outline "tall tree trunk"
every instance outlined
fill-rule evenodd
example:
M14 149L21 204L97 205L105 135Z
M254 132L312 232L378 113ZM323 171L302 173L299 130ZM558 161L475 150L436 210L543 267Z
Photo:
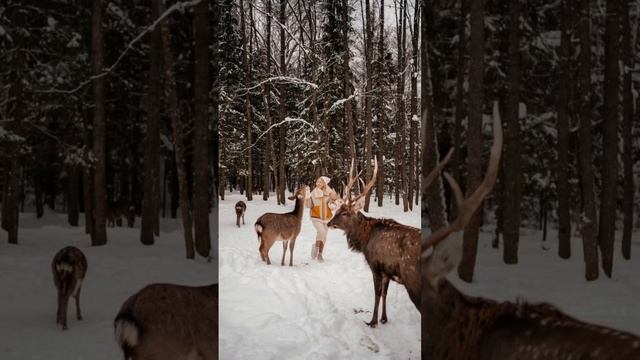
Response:
M613 258L615 234L616 207L617 193L618 156L619 80L619 64L620 24L618 11L620 0L607 0L606 5L606 22L604 40L605 47L604 92L603 147L602 170L602 183L601 202L598 241L602 254L603 270L608 277L612 277Z
M590 22L589 0L581 0L580 17L578 28L580 43L578 86L577 94L582 94L578 102L580 118L579 140L580 144L580 154L579 158L581 178L583 209L584 215L582 219L583 250L585 259L585 279L589 281L597 279L599 270L598 265L597 220L594 190L594 178L592 162L592 139L591 110L590 95L592 90L591 81Z
M633 161L632 153L633 149L632 143L633 139L632 135L633 127L633 111L632 76L631 68L634 69L633 52L634 45L632 42L629 10L629 2L626 0L621 1L622 31L621 57L624 71L623 76L623 95L622 99L623 111L623 129L622 133L623 141L623 170L624 174L622 210L624 215L623 222L622 253L625 259L630 259L631 253L631 241L633 226L634 186Z
M505 112L506 128L504 159L505 178L503 204L504 202L504 219L503 226L504 248L503 259L506 264L516 264L518 260L518 251L521 203L521 184L522 180L520 140L519 107L520 79L520 51L519 46L520 0L511 0L509 5L508 46L509 59L508 74L508 89Z
M484 67L485 47L484 24L484 0L471 0L470 7L470 17L471 21L470 32L470 59L469 82L469 101L468 156L467 197L479 186L482 176L481 162L482 158L482 122L484 98ZM458 270L459 275L461 279L468 282L472 282L475 266L479 233L482 217L482 206L472 216L464 231L463 242L463 257Z
M247 191L246 193L247 201L252 201L253 195L253 167L252 150L253 142L252 121L251 96L249 91L245 96L245 116L247 123L247 177ZM248 40L246 34L247 29L246 25L245 16L244 0L240 0L241 30L241 34L244 54L243 57L243 66L245 73L245 86L249 87L252 82L252 59L251 55L253 50L252 37L250 35ZM253 6L249 1L249 7ZM249 49L247 49L247 43L249 43Z
M80 175L79 166L75 164L67 166L67 175L68 179L67 184L67 194L68 192L67 201L67 218L69 225L76 227L79 221L79 199L80 179Z
M93 91L95 104L93 121L94 153L95 160L94 179L94 236L92 239L92 246L105 245L107 241L106 226L107 200L106 185L106 149L105 145L106 139L105 94L105 80L104 75L93 79ZM93 72L94 76L101 74L103 70L104 54L104 44L102 24L103 12L103 0L93 0L92 27L92 40L91 38Z
M349 11L349 0L342 0L342 7L344 11L342 15L342 31L344 46L346 50L343 54L343 73L344 77L343 88L343 94L345 99L349 98L352 94L351 89L351 73L349 64L350 60L349 33L350 16ZM348 101L344 103L344 110L347 140L347 154L345 154L347 159L355 158L355 144L353 120L352 101ZM364 203L368 204L369 200L368 194ZM368 205L365 205L365 209L368 209Z
M557 150L558 154L557 171L557 182L556 186L558 199L558 240L559 242L558 253L561 258L566 259L570 258L571 252L570 194L569 185L569 87L570 59L570 41L569 28L572 28L571 23L572 15L570 3L571 0L563 0L562 5L562 17L560 22L561 30L560 63L558 77L557 129L558 133L557 140Z
M194 90L195 96L195 126L193 163L194 171L194 215L195 247L199 255L203 257L209 257L211 249L210 227L209 220L211 193L210 195L209 161L209 123L210 119L209 106L209 94L211 86L209 74L209 9L208 11L209 1L203 0L196 6L194 15L195 59L195 86Z
M264 91L265 113L265 117L267 121L266 131L270 131L266 138L266 144L263 157L264 158L263 167L263 200L268 201L270 189L270 172L272 148L271 125L270 91L270 85L268 81L263 87ZM266 16L266 33L267 33L265 42L266 46L266 75L270 77L271 53L271 16ZM267 13L271 15L271 0L267 0Z
M372 107L371 96L373 85L373 66L372 62L373 54L373 18L370 4L370 0L365 0L365 16L366 20L365 27L365 83L364 112L365 138L364 140L365 146L364 166L366 171L366 178L370 179L372 175L372 170L371 161L373 157L373 147ZM364 211L369 212L370 198L371 192L365 196ZM350 144L349 148L355 147L355 144ZM353 153L349 155L355 156ZM382 162L382 159L377 160Z
M174 142L174 150L178 179L180 207L183 223L186 251L186 258L191 259L195 258L192 230L191 207L189 195L188 191L186 161L184 149L184 142L182 130L183 126L180 117L176 88L176 81L173 70L173 58L171 46L171 38L168 21L165 19L160 24L162 39L163 61L165 80L165 97L167 104L173 130ZM164 13L164 5L160 4L160 13Z
M465 85L466 63L465 59L467 48L467 34L466 29L467 25L468 3L466 0L459 0L460 12L458 35L459 38L457 52L458 52L457 65L456 91L455 120L453 134L453 145L455 150L452 156L451 161L452 177L455 179L460 179L462 158L460 149L461 143L462 125L462 121L464 117L464 98L465 94L464 85ZM452 210L449 215L449 219L454 219L458 211L454 206L449 206ZM454 200L452 196L451 201L453 205Z
M159 176L160 127L161 117L160 111L161 103L162 44L160 27L156 27L150 35L149 70L148 75L149 87L147 101L148 111L144 152L144 174L143 203L141 225L141 244L150 245L154 244L154 226L159 214L155 205L155 198L160 189L156 188L157 181L156 180ZM160 1L154 1L152 4L152 18L157 19L160 15Z
M434 232L446 225L446 220L444 202L443 185L440 176L431 184L429 188L424 188L424 178L437 166L438 160L438 154L437 137L435 133L432 76L431 78L430 64L429 35L434 33L432 25L433 13L433 4L426 6L426 0L423 0L422 8L421 53L422 58L421 69L422 76L421 81L421 91L422 127L421 131L422 141L422 181L423 185L422 194L422 223L425 224L429 223L431 231Z
M411 88L410 111L409 153L408 172L409 175L407 179L408 183L408 201L409 209L413 211L413 202L414 194L417 190L417 174L416 144L418 128L418 114L417 103L418 97L417 90L418 68L419 38L420 10L420 6L415 6L413 21L412 47L411 68L411 80L410 84Z
M286 154L287 130L288 125L284 122L286 114L287 88L285 84L281 84L279 89L280 95L278 114L280 124L279 127L279 136L280 140L279 147L280 152L279 156L278 179L278 204L286 204L285 189L286 191L286 176L285 172ZM286 24L286 8L287 0L280 0L280 57L280 76L286 76L286 53L287 49L286 34L284 27Z
M93 173L93 169L91 165L83 167L83 189L84 207L85 229L85 233L90 235L92 242L95 235L94 230L94 189L93 182L94 178ZM83 130L85 148L88 149L92 147L92 133L91 129L92 118L90 113L87 110L84 115ZM39 197L36 192L36 204L38 201ZM88 162L90 160L84 159Z
M384 0L380 0L379 27L378 53L377 60L377 72L380 80L376 87L376 92L379 94L378 99L378 107L376 111L377 115L377 158L380 163L376 188L378 205L379 207L383 206L385 180L385 168L384 164L385 144L385 128L386 124L385 117L386 112L384 104L385 92L384 80L381 76L386 65L385 61L384 44Z

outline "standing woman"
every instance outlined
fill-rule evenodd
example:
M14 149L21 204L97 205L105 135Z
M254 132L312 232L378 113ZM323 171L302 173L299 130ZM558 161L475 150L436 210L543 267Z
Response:
M316 180L316 186L314 190L306 195L305 205L311 209L310 212L311 221L317 232L316 241L312 248L311 257L321 262L325 261L322 255L328 230L327 224L333 215L331 207L335 206L335 200L337 200L337 193L329 186L330 178L322 176Z

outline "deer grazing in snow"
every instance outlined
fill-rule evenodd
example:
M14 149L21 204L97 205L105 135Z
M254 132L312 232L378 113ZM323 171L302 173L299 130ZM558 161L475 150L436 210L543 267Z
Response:
M83 280L87 271L87 262L85 256L78 248L71 246L67 246L59 251L54 257L51 265L53 276L55 286L57 290L57 312L56 323L62 326L63 331L68 329L67 322L67 310L70 297L74 296L76 307L76 316L78 320L82 320L79 298Z
M242 217L242 224L245 224L244 216L246 211L246 205L244 201L239 201L235 204L236 222L237 227L240 227L240 220Z
M422 357L426 359L451 360L532 360L536 359L557 360L579 359L584 360L625 360L640 359L640 338L631 334L580 321L569 316L549 304L530 304L523 302L499 302L483 298L464 295L444 277L459 265L462 257L462 240L463 230L472 215L481 205L485 197L492 189L497 176L502 148L502 130L496 103L494 107L494 140L486 176L478 188L466 200L455 180L444 172L444 176L452 190L458 212L457 218L449 225L432 233L423 243L422 284Z
M352 159L349 181L345 188L345 194L342 204L328 224L330 228L344 230L349 248L354 251L362 252L373 274L375 299L373 315L371 321L366 324L374 328L378 322L379 301L382 300L382 313L379 321L384 324L388 321L386 310L386 299L389 282L392 280L404 285L413 304L420 310L420 229L404 225L390 219L381 219L368 217L361 213L366 195L375 184L378 165L376 158L371 179L356 198L351 199L351 189L356 181L354 163Z
M304 208L303 205L306 195L310 191L308 186L298 188L293 196L289 197L290 200L295 200L295 208L290 212L281 214L279 213L266 213L259 217L254 225L258 240L260 242L259 251L262 261L266 261L267 264L271 264L268 254L270 249L276 241L283 241L283 252L281 264L284 267L287 245L289 246L290 258L289 266L292 266L292 261L295 242L300 232Z
M111 228L116 226L121 227L123 224L122 218L126 219L128 227L133 227L135 224L135 207L128 204L125 200L121 199L114 202L109 202L107 209L107 216L108 224Z
M125 301L114 321L114 332L116 341L123 352L126 359L138 360L142 359L165 360L185 359L218 360L218 284L197 287L168 284L152 284L144 288Z

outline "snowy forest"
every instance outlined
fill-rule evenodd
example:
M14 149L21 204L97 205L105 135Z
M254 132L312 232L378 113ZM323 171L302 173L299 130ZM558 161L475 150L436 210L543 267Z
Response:
M459 270L460 277L469 283L473 279L478 231L482 219L496 225L491 246L501 248L504 264L518 264L521 228L542 229L540 240L554 243L544 246L554 250L560 258L567 259L575 255L577 249L584 249L584 276L588 281L597 279L601 269L608 278L614 275L614 263L631 259L633 232L640 223L640 203L637 196L640 171L640 145L637 121L639 51L638 45L640 4L636 1L505 1L460 0L455 2L430 2L424 18L428 60L422 62L423 85L428 91L423 101L429 114L425 119L426 132L424 174L435 166L437 153L444 154L451 147L456 148L450 166L452 176L472 189L478 185L483 173L482 154L488 152L491 128L483 126L483 114L489 114L492 101L499 101L505 135L503 157L497 184L482 213L478 212L465 232L464 258ZM437 181L427 192L428 221L432 229L440 228L445 221L442 203L450 210L452 202L442 201L449 192ZM577 236L582 242L572 242Z
M222 1L220 27L220 172L219 193L224 200L225 188L245 190L249 201L258 193L266 200L270 191L276 191L278 203L285 203L285 189L293 191L298 183L307 183L323 174L332 174L332 186L341 191L353 158L368 179L372 173L371 159L377 158L380 164L375 195L377 206L383 206L385 193L394 204L402 204L404 211L409 211L419 201L418 180L419 166L418 62L419 6L408 0L366 1L275 1ZM368 196L365 209L370 208Z
M107 243L106 227L125 224L131 227L141 216L140 239L143 244L152 244L159 233L159 217L183 218L187 258L193 258L196 250L201 256L209 257L211 250L209 215L214 198L211 186L215 160L214 154L215 139L209 109L213 83L210 79L210 29L216 24L212 10L200 6L195 13L192 4L175 3L165 10L164 2L96 2L57 1L46 5L36 1L8 1L0 5L0 56L2 60L0 103L0 139L2 146L2 228L7 231L9 243L19 243L20 213L33 211L39 219L46 212L66 213L70 226L78 226L81 214L85 217L84 225L95 246Z
M199 345L194 350L207 359L217 356L217 244L215 179L217 140L212 102L214 97L212 35L217 24L213 1L51 1L9 0L0 2L0 179L1 193L0 270L4 295L0 301L0 329L3 359L47 359L59 358L104 359L153 357L148 351L160 352L173 359L184 358L187 354L178 353L187 340L179 334L191 333L194 326L201 330ZM155 322L161 322L172 319L163 344L153 343ZM197 319L184 317L193 310L197 308ZM142 328L146 329L145 341L137 341Z

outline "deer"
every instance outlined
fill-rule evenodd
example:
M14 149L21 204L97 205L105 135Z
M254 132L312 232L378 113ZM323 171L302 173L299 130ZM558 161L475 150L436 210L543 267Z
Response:
M285 213L266 213L259 217L254 225L258 240L260 244L259 249L259 253L262 261L265 261L269 266L271 262L268 254L270 249L276 241L283 241L283 253L281 263L284 267L287 244L289 248L290 257L289 266L293 266L292 258L296 240L300 232L303 215L304 206L303 205L306 195L310 193L310 188L307 186L297 188L293 196L289 197L290 200L295 200L295 207L291 212Z
M121 198L119 201L109 202L109 206L107 208L107 213L108 225L111 227L119 226L120 228L123 224L122 219L124 217L127 221L127 226L131 228L135 223L135 207L129 204Z
M76 316L78 320L82 320L80 304L80 293L87 270L88 266L86 258L81 250L73 246L67 246L57 252L52 261L51 265L53 276L54 284L57 290L57 307L56 324L62 326L62 330L67 330L67 310L70 297L74 296L76 307Z
M463 231L475 211L481 206L484 199L492 190L497 176L502 149L502 131L497 104L494 104L493 144L486 174L481 183L466 200L456 181L446 171L442 174L452 190L458 214L453 222L427 236L423 239L422 254L422 357L428 359L451 360L532 360L536 359L557 360L577 359L606 360L623 360L640 359L640 338L633 334L581 321L566 314L554 306L546 303L532 304L526 302L496 301L480 297L468 296L457 290L445 276L458 266L462 258L462 247Z
M347 240L348 246L352 251L359 252L363 254L373 274L374 296L374 308L371 321L364 323L373 328L378 325L378 313L380 300L382 300L382 310L380 321L383 324L387 323L386 300L389 282L394 281L404 286L413 304L420 310L420 229L401 224L391 219L374 218L366 216L360 211L363 207L366 194L370 191L376 181L378 166L377 158L374 158L373 175L366 185L358 178L362 183L363 189L357 197L351 199L351 189L356 181L353 158L348 183L345 187L342 203L328 224L328 228L344 230Z
M244 216L246 211L246 205L244 201L238 201L235 205L236 220L236 224L239 229L240 225L240 220L242 217L242 224L245 224Z
M158 283L148 285L128 298L123 304L114 321L114 337L126 360L138 360L145 359L164 360L185 359L218 360L218 283L205 286L188 286Z

